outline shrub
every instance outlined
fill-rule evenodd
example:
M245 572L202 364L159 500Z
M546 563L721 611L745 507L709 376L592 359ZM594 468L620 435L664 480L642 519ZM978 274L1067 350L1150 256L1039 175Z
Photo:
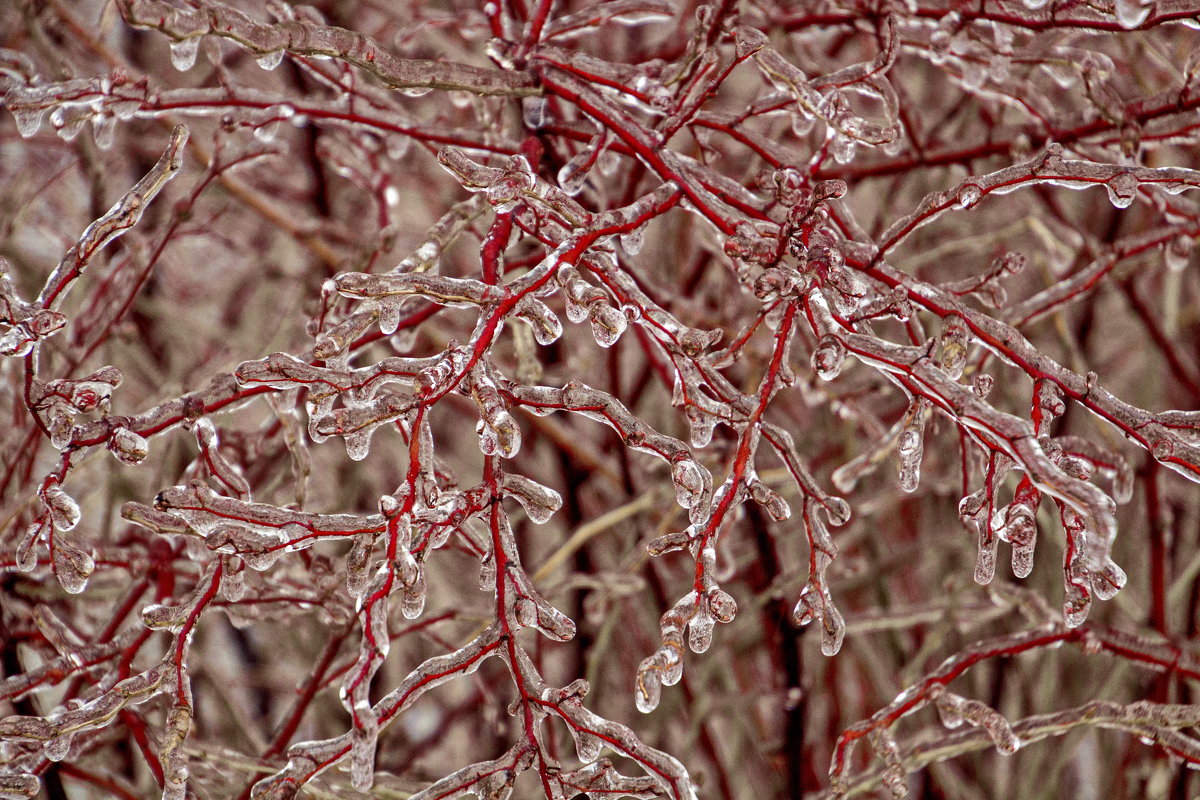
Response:
M5 118L0 134L3 393L0 797L360 797L739 797L1189 797L1200 760L1197 631L1200 524L1200 288L1195 267L1200 5L1189 0L692 4L661 1L419 3L17 2L0 9Z

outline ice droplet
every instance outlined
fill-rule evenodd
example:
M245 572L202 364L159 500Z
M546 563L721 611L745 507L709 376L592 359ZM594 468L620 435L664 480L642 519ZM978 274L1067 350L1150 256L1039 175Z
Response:
M1069 628L1076 628L1083 624L1086 620L1090 609L1091 597L1083 588L1069 582L1067 589L1063 610L1065 624Z
M704 475L699 464L689 458L685 458L677 462L673 467L673 479L677 502L682 508L690 509L699 501L705 485Z
M839 375L843 367L847 351L843 342L833 334L825 334L821 338L813 352L811 360L814 371L822 380L831 381Z
M113 116L106 114L97 114L92 119L94 140L98 148L105 151L110 150L114 144L115 136L116 122Z
M635 689L635 705L641 713L650 713L658 706L661 696L661 682L656 665L644 662L638 670L637 685Z
M369 454L371 435L373 432L373 428L365 429L346 434L344 437L344 442L348 457L352 460L357 461L363 461Z
M569 730L572 735L580 761L586 764L596 761L599 757L603 748L603 741L596 736L572 726Z
M275 69L279 66L283 59L284 54L284 50L276 50L262 55L256 58L256 62L262 69L270 71Z
M847 164L853 159L857 146L857 141L850 137L839 135L835 135L832 140L830 149L837 163L843 165Z
M378 324L380 332L386 336L390 336L395 333L399 326L401 315L401 307L399 303L385 301L380 304L379 309ZM387 187L391 190L395 187Z
M960 188L957 194L957 203L960 208L965 210L971 208L977 204L981 198L982 193L980 187L972 183L966 183Z
M619 236L619 241L620 245L627 255L634 256L641 252L645 238L645 230L642 225Z
M827 656L834 656L840 651L845 635L845 623L839 611L831 604L826 604L822 618L822 653Z
M1126 29L1133 29L1142 25L1149 16L1155 5L1153 1L1149 2L1142 0L1115 0L1114 11L1117 18L1122 27Z
M693 406L688 406L685 412L689 425L689 436L692 447L697 448L707 447L711 442L716 423L715 419L704 411Z
M54 762L60 762L67 758L72 744L72 738L71 734L67 733L55 736L47 740L43 744L43 753L48 760Z
M1164 248L1164 261L1168 269L1176 273L1184 271L1190 263L1191 255L1195 242L1191 236L1181 234L1171 239Z
M537 131L545 127L547 116L547 100L543 97L524 97L521 102L523 123L528 130Z
M170 50L170 57L174 68L180 71L190 70L195 63L201 41L200 37L191 37L172 41L169 46Z
M1138 181L1130 172L1120 172L1108 180L1105 185L1111 203L1118 209L1129 208L1137 194Z
M504 476L503 483L504 490L518 501L532 522L539 525L547 522L562 505L562 498L559 493L530 479L520 475L509 473Z
M38 108L36 109L13 109L11 112L18 129L19 134L24 138L29 138L36 134L40 128L46 113L46 108Z
M1091 574L1091 586L1096 596L1102 600L1110 600L1123 588L1127 580L1126 573L1112 561L1108 561L1101 569Z

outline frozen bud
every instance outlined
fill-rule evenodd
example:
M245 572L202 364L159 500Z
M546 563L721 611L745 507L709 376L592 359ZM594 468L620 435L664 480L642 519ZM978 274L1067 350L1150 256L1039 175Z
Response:
M721 340L723 333L719 328L708 331L689 329L678 337L679 347L685 355L691 358L697 358L707 349L715 345Z
M1016 275L1022 272L1026 265L1026 260L1023 254L1016 252L1008 252L994 260L991 267L991 271L998 274L1009 275Z
M794 271L776 267L772 267L763 271L754 282L753 293L759 300L772 301L793 294L798 283L799 275Z
M1038 381L1035 387L1035 399L1038 412L1034 412L1039 416L1045 415L1051 420L1062 415L1066 410L1062 389L1058 384L1050 380L1043 379Z
M848 186L845 181L838 178L819 182L814 188L813 198L814 202L822 202L843 197L848 192Z
M775 521L783 521L791 517L791 508L784 498L757 478L752 478L749 484L751 496L755 502L762 506Z
M1021 578L1028 577L1033 567L1033 556L1036 543L1037 530L1033 510L1030 506L1022 503L1014 503L1007 508L1005 530L1005 538L1012 544L1012 568L1014 576Z
M34 798L39 792L42 784L35 774L25 774L13 774L0 776L0 796L6 799L11 798L15 800L22 798Z
M820 378L826 381L831 381L839 375L844 363L847 351L841 339L833 334L825 334L819 341L812 354L811 361L814 370Z
M736 57L740 60L748 58L766 46L768 42L766 34L754 27L743 25L735 26L733 33Z
M369 579L369 572L374 541L374 535L370 533L362 533L355 536L346 564L347 574L347 588L351 596L358 598L362 596L366 589Z
M31 351L35 338L28 330L24 324L20 324L13 327L0 337L0 356L13 357L23 357Z
M597 343L602 347L608 348L615 344L628 326L628 320L622 312L603 302L595 302L590 306L588 314L590 318L593 335Z
M148 444L145 438L126 427L117 427L112 432L106 445L108 450L119 460L127 464L134 465L138 464L148 456Z
M706 598L709 611L718 622L726 624L732 621L737 613L737 604L733 597L721 589L712 589L708 594Z
M994 385L994 379L991 375L984 373L977 373L972 380L972 390L975 395L980 398L986 398L991 391Z
M781 205L791 207L801 203L805 198L804 186L805 182L805 177L802 171L789 167L774 171L772 177L775 187L776 198Z
M30 317L24 321L24 325L35 337L42 338L50 335L65 326L67 320L66 316L59 312L47 309L38 309L32 313Z
M691 545L692 537L690 533L686 532L675 532L656 537L646 544L646 549L650 556L657 556L685 549Z
M707 485L706 472L703 467L690 458L683 458L675 463L672 468L672 474L678 504L683 508L690 509L701 501Z
M65 591L71 594L81 594L86 587L87 581L94 571L95 563L91 555L58 538L54 543L53 554L54 572L60 584Z
M966 321L960 316L956 314L946 315L943 321L943 328L939 342L941 350L941 367L951 378L956 380L961 377L967 360L967 353L970 336Z
M533 189L535 184L535 178L531 172L513 170L508 172L487 186L485 190L485 198L494 208L497 213L505 213L514 209L523 195Z
M59 531L68 531L76 527L81 517L81 511L76 501L64 492L59 484L55 482L46 484L41 493L41 497L50 514L51 521L55 529Z

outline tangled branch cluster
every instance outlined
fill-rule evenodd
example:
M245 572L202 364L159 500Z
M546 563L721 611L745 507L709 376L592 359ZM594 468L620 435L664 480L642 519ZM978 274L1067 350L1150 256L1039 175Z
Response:
M1197 631L1200 519L1200 288L1192 249L1199 234L1200 4L1191 0L783 3L503 0L474 5L24 0L0 11L0 86L8 120L0 131L0 407L3 411L0 797L300 797L604 797L997 796L1186 796L1200 761Z

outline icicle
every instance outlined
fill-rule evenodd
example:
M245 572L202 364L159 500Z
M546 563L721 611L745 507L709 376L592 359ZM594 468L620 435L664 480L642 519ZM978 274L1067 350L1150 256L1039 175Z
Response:
M361 792L367 792L373 784L374 772L374 765L379 729L378 718L367 700L361 699L354 706L355 726L351 733L350 763L351 783L354 789Z
M882 777L882 782L884 786L895 800L901 800L909 795L906 780L906 773L897 743L889 730L885 728L876 728L868 736L871 747L884 762L885 766Z
M900 458L899 485L902 491L912 493L919 487L920 469L923 452L924 429L928 410L927 401L917 398L910 406L905 423L897 439L897 448Z
M692 651L699 654L707 651L711 645L713 632L715 625L715 620L707 611L702 609L695 614L688 624L688 645Z

